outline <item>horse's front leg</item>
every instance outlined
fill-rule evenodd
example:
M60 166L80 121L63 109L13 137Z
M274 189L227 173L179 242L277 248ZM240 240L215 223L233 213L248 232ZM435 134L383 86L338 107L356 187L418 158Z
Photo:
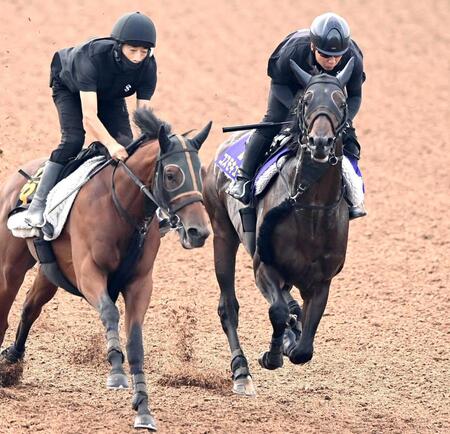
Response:
M306 290L302 291L301 294L304 300L303 308L302 327L302 331L301 336L296 345L289 353L289 358L292 363L299 364L308 362L313 357L313 343L316 331L327 303L330 285L331 281L325 281L323 282L315 283Z
M107 274L97 266L90 256L89 256L82 261L81 267L77 271L79 288L82 293L90 304L99 312L100 318L106 330L107 348L107 358L111 366L110 372L108 376L106 384L109 389L123 389L128 387L128 380L123 368L124 356L120 345L119 330L119 321L120 317L118 309L110 297L107 288Z
M264 368L272 370L283 366L283 337L289 318L289 308L283 296L283 291L284 281L278 272L272 267L263 263L260 263L256 265L255 271L256 282L264 297L270 302L269 314L270 320L272 324L273 330L269 351L262 354L259 359L260 365Z
M146 240L144 253L140 262L137 267L135 276L124 292L125 306L125 324L127 336L127 353L130 372L132 376L133 390L132 407L137 413L134 424L134 428L145 428L156 432L156 422L150 411L148 391L143 367L144 363L144 351L142 327L145 315L150 302L153 286L152 274L154 261L159 247L159 234L155 232L151 238Z
M220 288L220 299L218 308L218 312L223 330L227 337L229 343L231 354L231 367L233 382L233 392L240 395L249 396L255 396L256 392L254 387L247 360L240 343L237 330L239 321L239 304L236 297L235 286L235 270L236 254L239 244L239 240L236 235L230 224L225 222L230 230L226 231L214 223L214 257L216 277Z

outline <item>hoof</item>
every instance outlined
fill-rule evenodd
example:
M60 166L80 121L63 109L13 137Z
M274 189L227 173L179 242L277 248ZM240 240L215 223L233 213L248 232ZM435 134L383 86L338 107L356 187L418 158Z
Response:
M106 384L108 389L115 390L127 389L129 387L127 375L120 373L113 373L115 374L110 374L107 379L107 383Z
M244 396L255 397L256 395L256 391L253 383L252 378L249 374L248 376L242 377L239 378L233 381L233 392L236 394Z
M135 419L134 428L141 429L147 429L151 431L157 431L156 424L155 420L151 414L144 414L142 415L137 415Z
M272 354L269 352L264 352L266 353L262 353L258 359L260 366L266 369L270 370L274 370L283 366L283 354L281 353L276 354Z
M21 352L23 353L18 352L13 344L9 347L0 352L0 360L3 360L11 364L14 364L23 360L25 352Z

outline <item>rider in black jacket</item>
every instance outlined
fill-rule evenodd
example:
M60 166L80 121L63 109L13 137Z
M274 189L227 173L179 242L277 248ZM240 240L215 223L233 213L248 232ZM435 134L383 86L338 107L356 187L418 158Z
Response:
M54 185L64 165L80 151L84 143L86 127L97 140L107 147L112 157L118 159L124 159L128 156L124 146L132 140L132 133L126 103L124 98L136 93L138 108L149 108L149 102L155 90L156 84L156 63L153 53L156 42L156 30L152 21L145 15L136 12L124 15L115 24L110 37L91 40L78 46L62 49L56 52L51 63L50 83L53 99L58 112L62 136L60 145L53 151L46 165L40 182L26 216L25 221L32 227L42 227L44 223L43 214L48 193Z
M315 18L312 23L310 29L302 29L290 34L280 43L271 56L268 63L268 72L271 82L267 112L262 122L280 122L285 120L288 114L295 95L301 88L290 68L290 59L294 60L301 68L312 75L323 72L335 76L341 70L353 56L355 61L353 72L346 86L348 109L348 123L344 135L344 152L348 157L358 161L360 154L360 148L352 122L360 107L362 94L361 88L365 78L363 67L363 55L356 43L350 37L350 30L346 21L341 17L332 13L326 13ZM250 197L251 181L258 166L276 134L280 131L281 127L277 126L263 129L258 129L253 133L246 146L242 167L239 171L236 181L230 185L228 193L245 204L249 203ZM363 203L350 208L350 218L363 217L366 213Z

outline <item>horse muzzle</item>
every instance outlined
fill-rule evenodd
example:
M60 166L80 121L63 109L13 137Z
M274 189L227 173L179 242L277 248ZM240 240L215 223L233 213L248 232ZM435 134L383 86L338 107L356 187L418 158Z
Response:
M203 247L207 238L209 237L210 233L209 229L205 226L206 227L196 227L192 226L187 228L182 224L178 229L178 233L180 238L180 242L184 249L190 249Z
M308 142L308 148L311 154L311 158L316 162L321 163L327 163L329 159L331 151L332 151L334 142L334 138L330 137L309 137Z

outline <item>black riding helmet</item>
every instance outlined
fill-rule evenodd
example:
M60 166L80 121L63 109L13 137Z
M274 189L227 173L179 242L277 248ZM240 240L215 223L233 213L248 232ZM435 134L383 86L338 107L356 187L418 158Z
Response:
M111 37L122 43L126 43L130 45L141 46L149 49L155 47L156 43L156 30L152 21L146 16L138 12L126 14L119 18L112 30Z
M333 13L325 13L315 18L310 27L310 39L315 48L322 54L334 56L341 56L348 50L350 39L350 29L346 21L338 15Z

